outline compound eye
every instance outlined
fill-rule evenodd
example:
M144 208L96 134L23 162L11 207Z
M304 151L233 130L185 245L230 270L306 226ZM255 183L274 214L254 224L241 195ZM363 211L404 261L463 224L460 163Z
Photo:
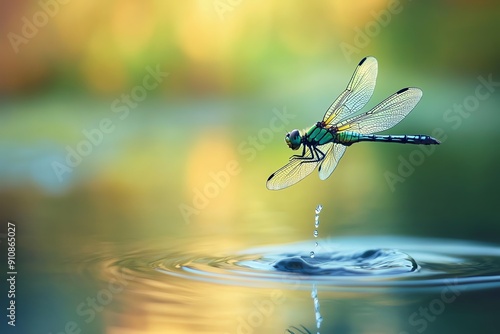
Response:
M287 143L290 145L288 146L294 150L295 150L299 148L301 144L301 136L299 130L293 130L293 131L289 133L289 138L288 138Z
M287 145L291 148L292 146L290 138L290 132L286 134L284 139Z

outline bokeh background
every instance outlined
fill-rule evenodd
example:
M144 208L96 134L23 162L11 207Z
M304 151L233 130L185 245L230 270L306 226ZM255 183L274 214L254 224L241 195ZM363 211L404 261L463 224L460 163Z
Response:
M195 237L210 241L217 250L308 239L311 235L313 210L318 203L324 204L321 235L402 235L440 237L497 242L500 231L498 204L499 131L500 79L500 3L496 1L328 1L316 2L252 1L71 1L43 0L0 3L0 222L15 221L18 226L19 266L32 275L45 275L38 284L27 274L19 278L23 290L38 299L25 298L42 309L47 297L38 295L47 281L56 286L68 274L77 275L70 261L90 249L95 253L110 242L148 242L155 239L188 240ZM283 141L285 132L314 124L346 85L358 61L369 54L379 60L378 84L368 108L402 87L417 86L425 93L420 103L406 119L387 133L440 135L444 143L430 152L411 145L363 143L350 146L334 174L324 182L315 173L289 189L271 193L264 187L267 176L287 162L291 152ZM50 320L23 308L30 317L23 322L43 325ZM56 315L52 329L60 328ZM53 304L61 296L53 293ZM495 82L486 88L483 81ZM106 329L106 318L99 323Z

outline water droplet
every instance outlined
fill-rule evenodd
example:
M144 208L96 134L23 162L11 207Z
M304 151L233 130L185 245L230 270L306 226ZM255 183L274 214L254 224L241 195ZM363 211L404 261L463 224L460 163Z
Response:
M314 238L318 238L319 232L318 234L319 220L319 214L322 208L322 206L320 205L318 205L315 210L315 218L314 216L315 222L315 229L313 233ZM313 258L314 258L315 254L314 251L311 251L310 253L310 257ZM318 242L315 242L315 250L318 246Z
M322 209L322 205L320 204L316 207L315 211L317 215L321 212Z

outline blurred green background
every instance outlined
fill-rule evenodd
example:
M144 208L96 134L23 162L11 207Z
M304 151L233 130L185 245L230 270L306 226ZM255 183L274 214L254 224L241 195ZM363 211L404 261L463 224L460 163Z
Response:
M258 1L67 1L42 1L2 2L0 13L0 220L18 222L20 244L26 264L35 265L44 259L44 270L63 271L60 264L67 258L107 241L145 241L155 238L207 238L222 249L311 238L313 210L318 203L323 204L321 236L387 234L442 237L497 241L500 230L498 207L499 124L500 86L500 3L496 1L334 1L312 2ZM265 188L266 177L284 164L292 153L282 139L287 131L315 124L346 85L360 59L371 54L379 60L378 84L368 108L404 86L418 86L425 94L413 112L388 134L439 134L444 143L431 152L415 146L366 143L350 146L334 174L324 182L315 173L289 189L272 193Z
M198 1L179 3L156 1L71 2L64 4L56 1L11 3L2 4L0 151L1 219L20 221L44 243L56 231L70 238L84 238L93 234L141 238L153 235L229 234L238 233L297 239L309 234L311 213L316 203L324 204L329 234L355 234L390 233L492 239L499 232L497 202L498 180L496 166L500 159L494 144L498 139L498 86L484 99L473 99L481 77L500 82L500 40L494 35L500 27L498 1L463 1L363 1L350 4L339 1L312 3ZM345 87L359 59L370 54L379 60L378 86L368 108L403 86L418 86L425 95L414 111L389 133L430 134L438 127L447 139L431 154L414 153L415 171L389 186L387 172L397 174L401 159L408 161L417 146L362 144L351 146L331 178L322 183L315 174L293 187L276 193L265 190L267 176L286 162L291 153L283 141L284 133L295 128L305 128L319 120L329 105ZM198 189L201 193L212 180L210 173L222 172L233 159L239 167L228 183L209 190L211 198L193 203ZM269 128L277 110L291 117L276 122L279 132ZM65 162L70 151L83 152L73 168ZM467 104L462 115L454 106ZM99 131L103 119L108 132ZM158 72L156 80L149 72Z

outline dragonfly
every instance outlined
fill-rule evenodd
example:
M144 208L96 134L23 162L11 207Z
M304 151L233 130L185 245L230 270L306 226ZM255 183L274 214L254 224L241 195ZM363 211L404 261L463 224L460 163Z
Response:
M427 135L381 135L377 133L391 128L403 120L414 108L422 97L422 91L415 87L408 87L399 90L365 113L355 114L365 106L371 97L375 88L378 66L376 58L369 56L362 59L358 64L346 88L331 105L327 110L322 120L305 130L294 130L286 134L285 139L286 144L293 150L297 150L302 146L302 153L298 155L292 155L288 163L269 176L266 185L269 190L279 190L292 186L310 174L319 166L318 171L320 180L326 180L335 169L348 146L358 142L368 141L373 142L387 142L407 144L433 145L440 144L439 140Z

